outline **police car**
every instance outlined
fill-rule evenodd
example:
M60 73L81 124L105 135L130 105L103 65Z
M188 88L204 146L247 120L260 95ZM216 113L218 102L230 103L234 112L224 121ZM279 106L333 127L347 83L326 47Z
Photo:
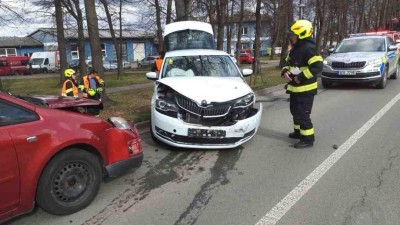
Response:
M356 36L343 39L341 43L337 47L324 61L323 71L321 77L322 85L326 88L331 87L333 83L370 83L381 89L385 88L388 78L397 79L398 75L400 71L398 59L399 59L398 48L390 37L382 35L368 35L364 36Z

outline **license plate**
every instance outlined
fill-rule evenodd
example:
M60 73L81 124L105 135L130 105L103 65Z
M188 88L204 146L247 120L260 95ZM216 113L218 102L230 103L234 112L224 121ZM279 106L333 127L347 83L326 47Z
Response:
M341 75L356 75L356 71L338 71L338 74Z
M226 131L224 130L217 130L201 129L197 129L189 128L188 131L188 136L191 137L195 137L212 138L222 138L226 136Z

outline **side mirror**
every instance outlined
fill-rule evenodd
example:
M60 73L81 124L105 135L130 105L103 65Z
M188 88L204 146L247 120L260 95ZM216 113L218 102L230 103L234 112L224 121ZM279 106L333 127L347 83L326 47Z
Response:
M335 49L336 48L330 48L328 49L329 53L333 53Z
M242 73L243 77L246 77L252 75L253 71L252 69L243 69Z
M147 79L152 80L157 80L158 78L158 77L156 72L147 72L146 75Z
M390 51L395 51L399 48L395 45L390 45L388 49Z

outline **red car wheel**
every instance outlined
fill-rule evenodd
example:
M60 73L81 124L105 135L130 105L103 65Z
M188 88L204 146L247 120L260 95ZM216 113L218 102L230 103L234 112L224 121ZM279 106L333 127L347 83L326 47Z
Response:
M102 175L102 167L98 157L84 150L75 148L64 151L58 154L48 163L43 172L39 181L36 200L39 206L44 210L52 214L59 215L66 215L74 213L84 208L91 203L97 194L101 183Z

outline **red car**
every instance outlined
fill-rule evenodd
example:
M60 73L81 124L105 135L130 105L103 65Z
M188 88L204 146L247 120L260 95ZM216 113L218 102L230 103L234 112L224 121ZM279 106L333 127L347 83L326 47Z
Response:
M32 211L36 202L40 207L51 214L64 215L76 212L86 207L97 195L103 176L115 177L130 169L140 167L143 159L142 142L134 125L119 117L112 117L105 121L100 118L83 113L86 107L97 107L100 102L86 99L77 99L70 97L49 97L43 96L29 97L13 96L6 93L0 92L0 224L6 220L21 214Z
M239 56L239 60L240 64L247 63L251 64L252 62L253 64L254 57L249 53L240 53Z

